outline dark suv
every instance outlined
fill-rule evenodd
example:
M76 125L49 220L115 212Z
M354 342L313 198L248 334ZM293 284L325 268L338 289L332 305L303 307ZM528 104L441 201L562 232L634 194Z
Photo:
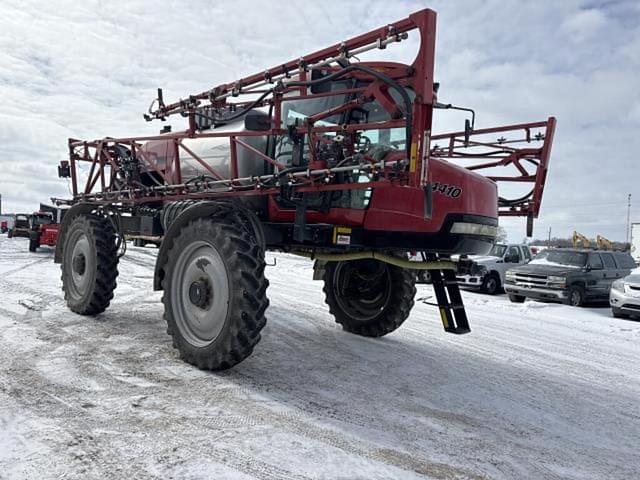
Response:
M504 288L512 302L524 302L526 298L560 301L573 306L580 306L590 300L608 300L611 284L617 279L627 276L636 265L629 253L593 250L573 249L550 249L540 253L528 264L506 271Z

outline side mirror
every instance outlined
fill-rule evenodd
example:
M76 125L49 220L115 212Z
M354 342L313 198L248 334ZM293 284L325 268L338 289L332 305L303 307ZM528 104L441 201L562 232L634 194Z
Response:
M586 273L587 272L589 272L593 269L592 268L590 264L587 264L585 268Z
M270 116L264 113L260 112L251 112L246 115L244 119L244 125L246 130L253 131L267 131L271 129L271 120Z
M465 126L464 130L465 134L465 139L464 143L465 147L468 146L469 142L470 135L472 132L473 128L469 119L465 119Z
M509 254L511 255L506 255L504 258L505 263L518 263L518 256L514 254Z
M327 93L331 91L331 81L325 82L319 82L310 86L310 92L313 94ZM311 80L314 81L319 80L327 76L332 72L326 71L316 68L311 70Z

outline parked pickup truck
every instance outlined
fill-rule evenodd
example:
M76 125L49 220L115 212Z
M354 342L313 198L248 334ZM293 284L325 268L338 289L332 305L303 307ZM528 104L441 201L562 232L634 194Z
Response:
M635 266L633 259L628 253L607 251L576 249L554 249L541 252L528 264L506 271L504 288L512 302L524 302L526 298L557 301L579 307L589 300L608 300L611 287L613 282L628 275Z
M492 295L498 293L504 284L506 271L515 266L522 265L530 261L532 257L529 247L525 245L513 244L495 244L487 255L483 256L478 256L462 257L458 260L457 279L460 286L478 288L483 292Z

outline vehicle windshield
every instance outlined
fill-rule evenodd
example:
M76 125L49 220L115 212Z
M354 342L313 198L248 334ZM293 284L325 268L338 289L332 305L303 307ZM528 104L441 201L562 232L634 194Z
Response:
M330 95L299 99L292 94L290 100L286 98L282 105L281 119L284 128L304 125L304 120L310 116L338 107L355 98L354 92L335 95ZM374 155L373 151L384 152L392 149L405 150L405 128L365 129L356 137L358 144L354 146L357 151ZM391 120L391 115L375 100L350 110L329 116L315 122L316 127L350 124L373 123ZM302 152L294 157L294 143L289 135L283 135L276 138L274 157L280 163L295 167L307 165L310 159L310 151L307 135L302 142ZM372 194L370 189L338 191L330 198L330 206L339 208L366 209ZM330 150L336 147L333 141L338 132L326 132L316 148L325 152L328 166L332 167L347 160L339 160ZM350 79L331 82L330 92L339 92L368 85L367 83ZM309 209L319 207L325 200L322 195L307 195ZM353 171L353 182L364 183L370 181L370 172ZM399 103L401 95L391 88L388 93ZM406 89L411 99L415 96L412 90Z
M504 245L497 244L495 245L494 245L490 251L489 250L488 256L503 257L504 254L508 246Z
M51 217L44 215L36 215L38 216L33 216L33 224L37 226L45 224L50 224L51 222Z
M567 266L569 267L580 268L586 266L588 255L584 252L561 250L545 250L537 255L530 263L533 264L543 264Z

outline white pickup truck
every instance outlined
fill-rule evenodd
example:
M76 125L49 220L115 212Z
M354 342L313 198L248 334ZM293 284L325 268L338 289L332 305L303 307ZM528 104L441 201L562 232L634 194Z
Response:
M492 295L498 293L501 289L504 282L505 274L508 269L527 263L532 259L532 254L530 249L527 245L515 244L495 244L487 255L481 256L463 256L457 260L458 266L457 279L460 286L478 288L483 292Z

